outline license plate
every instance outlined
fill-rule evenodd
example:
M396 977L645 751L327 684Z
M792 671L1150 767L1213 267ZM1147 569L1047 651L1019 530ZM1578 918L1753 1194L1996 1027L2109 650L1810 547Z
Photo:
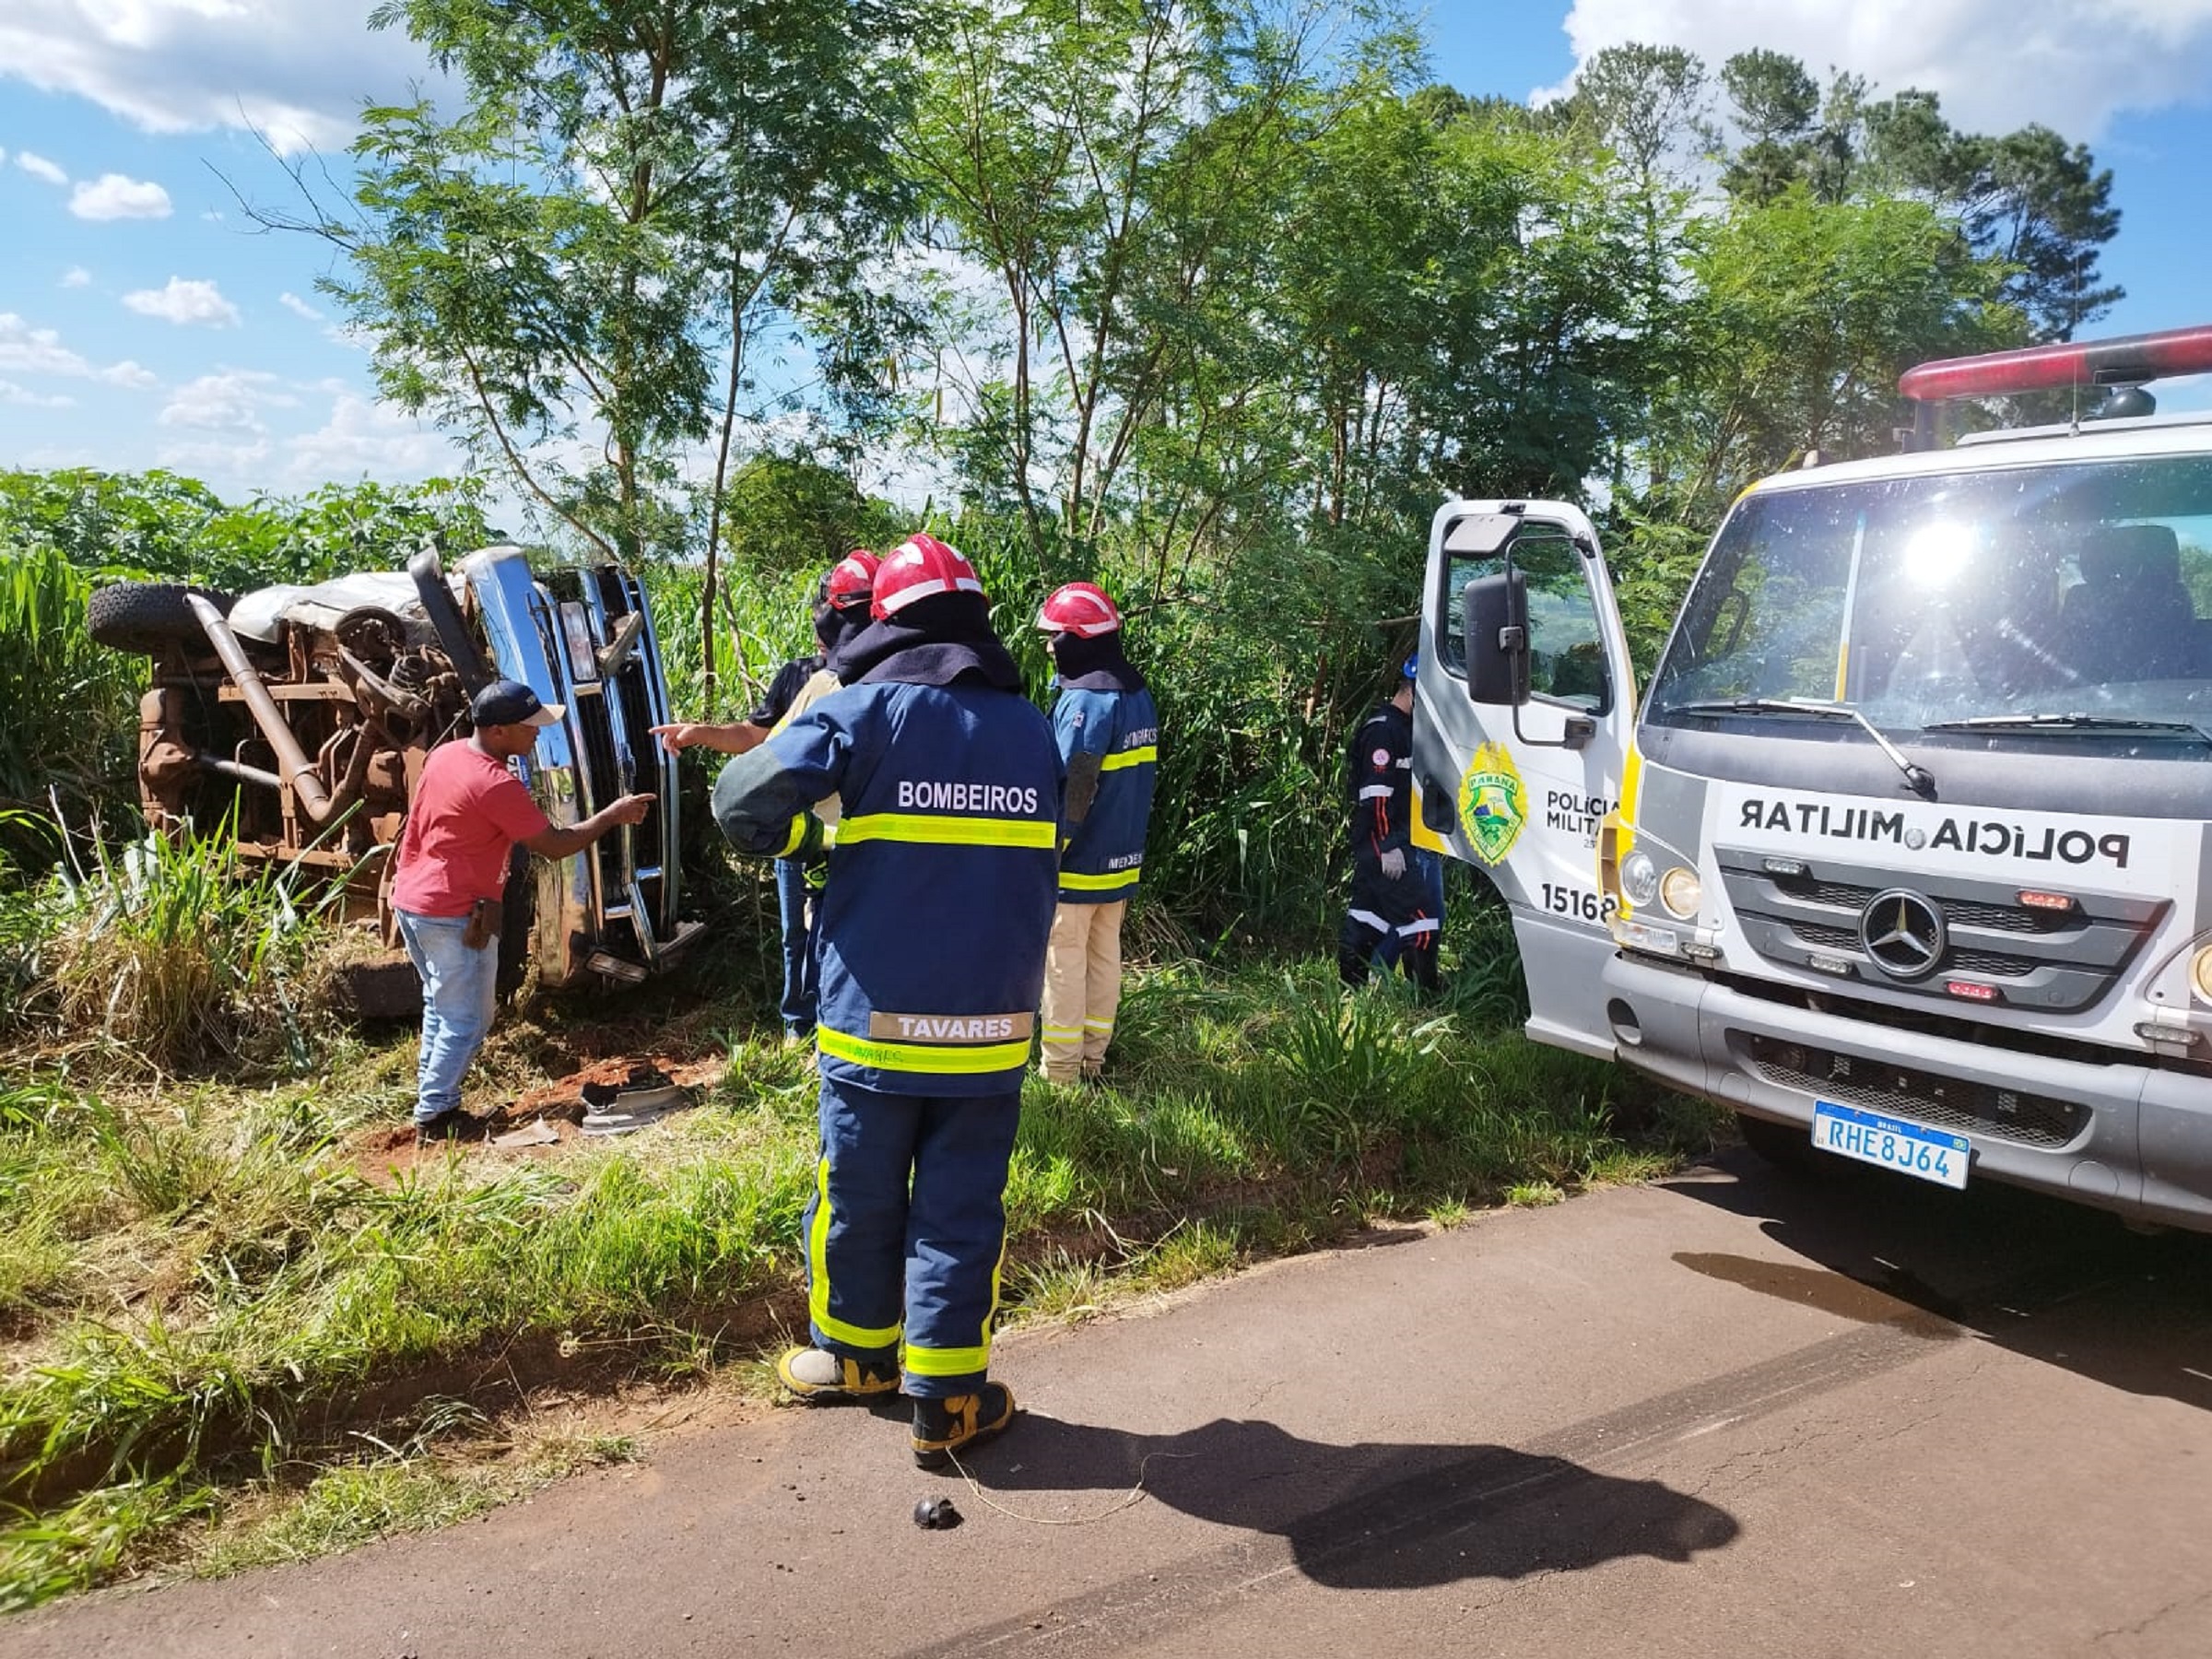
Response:
M1812 1132L1813 1145L1819 1149L1961 1190L1969 1179L1970 1144L1965 1136L1934 1130L1898 1119L1825 1101L1816 1103Z

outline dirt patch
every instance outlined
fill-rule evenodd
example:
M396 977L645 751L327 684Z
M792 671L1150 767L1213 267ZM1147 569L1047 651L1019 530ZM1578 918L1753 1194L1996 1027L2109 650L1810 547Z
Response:
M347 1148L347 1159L362 1177L382 1186L424 1162L441 1167L453 1155L508 1160L555 1158L582 1142L587 1088L596 1096L664 1079L688 1088L695 1100L719 1082L728 1064L723 1053L686 1059L671 1053L645 1052L617 1054L593 1060L564 1076L525 1089L509 1103L488 1107L471 1101L479 1130L467 1140L418 1147L413 1124L374 1125L357 1133ZM554 1138L505 1147L494 1144L499 1136L539 1125Z

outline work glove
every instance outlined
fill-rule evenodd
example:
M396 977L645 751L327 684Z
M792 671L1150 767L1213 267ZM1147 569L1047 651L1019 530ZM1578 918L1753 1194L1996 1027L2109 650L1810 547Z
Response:
M1382 852L1379 856L1379 868L1385 877L1394 881L1402 878L1406 875L1407 860L1405 851L1399 848L1392 848Z

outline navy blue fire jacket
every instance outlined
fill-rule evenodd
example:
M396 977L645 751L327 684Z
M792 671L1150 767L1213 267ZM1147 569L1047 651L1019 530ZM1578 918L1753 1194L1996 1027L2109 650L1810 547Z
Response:
M1036 707L1018 693L969 685L936 687L890 682L848 686L820 700L753 750L725 765L712 795L715 819L735 848L759 856L802 856L830 846L818 925L821 952L817 1036L824 1077L883 1092L950 1096L1018 1090L1028 1057L1054 904L1062 769L1050 727ZM842 797L842 817L831 841L807 806L833 793Z
M1063 903L1104 903L1133 898L1139 885L1157 770L1158 714L1148 689L1129 691L1064 688L1053 710L1053 724L1062 758L1072 781L1088 763L1097 766L1097 791L1081 820L1068 827L1061 860L1058 897Z

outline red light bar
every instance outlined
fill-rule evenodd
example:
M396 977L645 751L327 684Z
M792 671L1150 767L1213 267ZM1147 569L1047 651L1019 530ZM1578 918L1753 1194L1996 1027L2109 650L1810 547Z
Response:
M2164 377L2212 371L2212 324L2098 341L2064 343L1920 364L1901 375L1899 384L1901 394L1917 400L1932 401L2072 387L2140 383Z
M1993 1003L2001 1000L2001 994L1995 987L1969 981L1949 981L1946 987L1947 993L1956 997L1987 1003Z
M2017 900L2021 906L2057 912L2068 912L2076 907L2076 900L2066 895L2039 890L2021 890L2017 895Z

